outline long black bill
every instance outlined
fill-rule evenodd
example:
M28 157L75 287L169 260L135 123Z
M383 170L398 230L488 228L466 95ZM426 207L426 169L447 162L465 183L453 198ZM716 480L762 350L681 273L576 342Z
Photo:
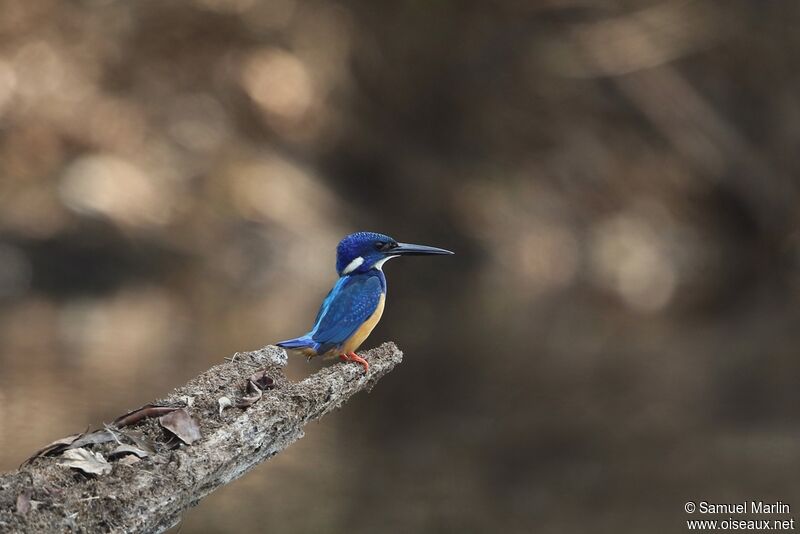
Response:
M403 243L398 243L397 247L393 248L387 252L392 255L451 255L455 253L444 249L429 246Z

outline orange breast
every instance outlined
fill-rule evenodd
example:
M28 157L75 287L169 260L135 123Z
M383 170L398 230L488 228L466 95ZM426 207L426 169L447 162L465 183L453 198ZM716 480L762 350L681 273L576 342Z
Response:
M376 309L373 313L342 346L340 353L346 353L353 352L358 349L367 338L380 320L385 307L385 292L380 298Z

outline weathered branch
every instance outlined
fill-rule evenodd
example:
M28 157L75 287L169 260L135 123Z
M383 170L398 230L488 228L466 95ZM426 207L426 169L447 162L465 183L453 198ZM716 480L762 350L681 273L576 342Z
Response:
M288 382L280 368L287 362L284 350L271 346L255 352L238 353L228 362L214 367L176 390L157 405L185 406L200 427L202 438L194 443L170 449L165 431L154 418L144 419L127 428L156 441L156 452L136 463L115 461L109 474L93 476L65 466L60 456L41 456L17 471L0 475L0 532L161 532L178 523L183 511L216 489L234 480L302 437L305 424L339 407L355 393L371 387L402 360L402 352L391 342L363 354L370 364L368 376L359 365L338 364L327 367L298 383ZM227 397L234 406L237 399L254 397L247 392L248 377L262 368L275 382L275 388L266 392L245 409L230 407L221 412L219 398ZM91 446L107 456L109 448L116 443Z

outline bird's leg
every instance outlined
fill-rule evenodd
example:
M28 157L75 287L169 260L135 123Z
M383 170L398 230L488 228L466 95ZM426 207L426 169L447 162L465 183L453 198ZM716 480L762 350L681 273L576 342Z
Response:
M369 369L369 365L367 361L363 358L359 356L354 352L350 352L345 354L344 353L339 356L341 360L346 362L351 361L355 362L361 365L364 369L365 375Z

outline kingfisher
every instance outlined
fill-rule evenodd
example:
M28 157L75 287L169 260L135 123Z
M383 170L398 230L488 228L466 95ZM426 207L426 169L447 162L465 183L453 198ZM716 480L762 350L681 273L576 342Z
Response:
M382 268L387 261L396 257L414 255L450 255L454 252L435 247L398 242L387 235L371 232L358 232L346 236L337 246L336 268L339 278L322 303L311 330L303 336L279 342L278 346L300 353L310 359L317 356L328 358L339 357L342 361L359 363L367 374L369 367L368 361L354 353L371 333L381 318L386 300L387 284Z

